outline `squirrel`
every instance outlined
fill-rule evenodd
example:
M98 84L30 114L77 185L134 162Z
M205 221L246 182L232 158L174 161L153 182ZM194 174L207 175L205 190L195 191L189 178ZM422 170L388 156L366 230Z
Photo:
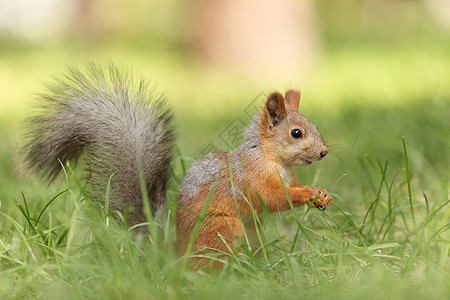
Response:
M174 127L173 114L162 97L154 99L144 81L136 81L113 65L107 67L91 64L85 72L73 69L54 84L46 94L40 94L39 114L31 118L24 148L25 161L32 170L50 180L56 179L61 170L61 163L75 162L84 151L89 195L98 199L104 197L106 187L110 179L110 210L124 211L129 206L134 207L128 215L128 225L135 225L146 221L141 194L141 178L145 184L153 215L164 204L174 144ZM328 149L316 126L299 112L300 91L288 90L284 96L276 91L269 95L265 104L245 131L245 139L239 147L229 152L211 153L192 164L181 183L178 199L179 203L176 214L177 246L180 253L213 249L224 252L230 252L228 246L245 237L240 216L252 215L252 210L261 215L265 206L269 212L282 211L305 204L323 210L332 203L332 198L325 189L298 184L294 171L294 166L306 166L328 155ZM190 240L202 210L206 212L197 235ZM207 258L201 258L196 261L197 267L207 263Z
M325 157L328 153L328 149L316 126L298 112L300 97L299 91L289 90L284 96L276 91L269 95L264 106L245 131L245 139L239 147L230 152L212 153L195 162L187 172L180 186L179 199L179 208L177 212L177 242L182 251L205 249L216 249L223 252L229 252L228 245L233 245L237 238L244 240L244 233L240 217L252 215L252 208L260 216L263 212L264 205L270 213L291 209L291 203L294 207L306 204L324 210L332 202L332 198L325 189L302 185L297 182L293 166L306 166ZM209 201L205 217L191 249L187 249L196 221L207 201ZM204 258L199 258L197 263L201 265L206 262ZM263 206L259 200L263 200Z

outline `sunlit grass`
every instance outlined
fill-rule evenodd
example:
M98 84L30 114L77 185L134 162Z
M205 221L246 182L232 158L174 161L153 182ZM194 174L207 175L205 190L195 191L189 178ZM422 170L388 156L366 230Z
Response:
M0 55L0 80L3 84L0 102L0 261L0 298L103 299L205 298L226 299L330 298L335 299L369 298L410 299L421 298L440 299L449 294L448 281L450 276L449 257L448 149L450 98L450 57L445 44L431 51L426 43L419 48L393 47L388 54L384 45L354 48L337 47L324 55L310 75L287 82L260 82L249 79L238 78L183 61L178 54L155 50L151 53L125 46L102 47L86 55L70 47L25 49ZM156 223L149 217L150 236L135 236L115 221L107 206L84 196L82 184L77 184L71 174L56 184L30 182L17 172L21 164L16 152L21 142L21 118L30 110L28 101L44 82L65 69L65 65L80 65L88 59L101 60L110 59L133 69L145 78L157 81L158 91L167 93L177 116L177 153L174 160L174 175L168 195L167 222L160 224L165 234L161 236ZM299 183L324 187L333 194L335 204L324 213L302 207L279 215L266 216L262 226L256 218L249 221L257 227L256 243L242 241L242 249L225 258L225 267L217 274L191 270L175 252L174 214L179 180L189 165L212 140L237 116L241 117L246 107L262 91L299 87L303 93L300 110L318 125L330 148L330 154L322 162L297 170ZM75 170L75 178L82 176Z
M74 299L84 298L107 299L138 298L173 298L210 297L225 299L233 295L245 298L254 297L268 299L281 294L287 298L309 298L321 296L346 299L356 297L420 298L429 294L442 297L447 291L449 241L448 236L448 201L443 195L426 198L426 206L411 198L416 218L411 214L407 187L411 185L407 175L398 170L393 177L388 175L388 162L373 165L368 172L374 177L375 190L366 189L360 200L366 209L349 210L343 207L346 196L335 194L335 204L324 213L306 208L293 210L280 215L265 215L265 226L257 225L263 238L254 246L242 240L243 251L236 251L224 259L226 265L218 274L198 272L188 268L174 253L173 200L172 196L164 237L156 227L156 223L149 219L150 236L135 236L122 226L118 226L101 204L83 197L79 187L70 180L72 188L60 192L47 201L29 205L30 200L26 194L13 206L2 212L2 231L0 247L2 290L2 298L9 296L32 298L43 297ZM67 217L57 218L60 209L67 211ZM412 192L418 194L418 188L413 184Z

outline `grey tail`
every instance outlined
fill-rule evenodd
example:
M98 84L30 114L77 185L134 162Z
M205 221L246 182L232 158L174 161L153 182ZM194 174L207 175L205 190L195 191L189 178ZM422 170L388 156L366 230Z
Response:
M123 211L128 205L135 208L129 216L129 222L133 224L146 221L143 211L140 178L141 173L144 179L153 213L164 203L169 171L169 167L173 151L173 116L162 97L153 98L146 82L139 80L134 80L130 74L112 65L102 66L91 64L83 71L72 69L48 87L47 92L38 95L37 114L29 120L29 130L26 136L27 143L23 148L26 163L31 170L48 180L54 180L61 172L60 161L64 164L70 161L74 164L82 154L87 176L88 191L93 198L103 199L108 181L111 175L110 205L112 209Z

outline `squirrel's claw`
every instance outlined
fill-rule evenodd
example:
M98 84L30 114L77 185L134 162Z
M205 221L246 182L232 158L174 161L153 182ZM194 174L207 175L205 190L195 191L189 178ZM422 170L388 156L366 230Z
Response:
M320 209L323 213L327 207L331 204L333 203L331 195L329 195L327 191L321 188L315 187L312 188L317 191L318 195L318 199L314 202L314 206L313 207Z

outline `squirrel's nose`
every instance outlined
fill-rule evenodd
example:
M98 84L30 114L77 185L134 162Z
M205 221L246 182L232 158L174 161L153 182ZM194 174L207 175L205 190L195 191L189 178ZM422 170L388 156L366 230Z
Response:
M321 158L325 157L328 153L328 149L324 150L320 153Z

